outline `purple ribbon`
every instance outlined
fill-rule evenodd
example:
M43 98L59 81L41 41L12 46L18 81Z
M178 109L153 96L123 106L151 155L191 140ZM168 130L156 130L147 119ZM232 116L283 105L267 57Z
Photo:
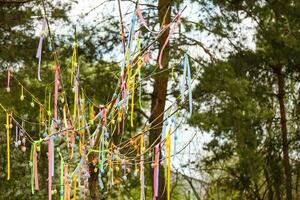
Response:
M40 72L41 61L42 55L42 48L43 40L45 35L46 23L47 22L45 18L44 18L42 26L42 31L39 42L37 51L36 55L36 59L37 58L39 59L38 64L38 80L41 81Z

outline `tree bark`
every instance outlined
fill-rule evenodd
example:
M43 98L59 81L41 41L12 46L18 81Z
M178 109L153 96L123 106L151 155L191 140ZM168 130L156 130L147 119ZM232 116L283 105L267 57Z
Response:
M282 73L282 66L277 66L279 67L274 68L275 73L277 76L278 94L278 98L280 109L280 123L282 136L282 140L283 160L283 164L285 175L285 181L286 199L288 200L292 200L292 180L290 167L289 154L289 149L288 134L286 120L286 113L284 99L285 94L284 85L285 85L284 81L284 77Z
M95 155L94 154L90 154L88 158L89 162L89 176L90 174L89 181L89 186L90 196L91 200L100 200L100 194L98 178L99 169L96 167L93 161L93 160L95 157Z
M162 61L163 69L157 69L158 74L154 78L154 88L151 99L151 110L150 123L151 123L149 139L150 144L158 144L161 139L162 125L164 116L163 116L165 105L167 93L168 79L169 73L164 69L168 68L170 58L169 55L170 48L168 43L162 53ZM171 15L170 8L171 0L159 0L158 5L158 14L160 26L161 27L171 22ZM159 182L158 195L157 200L162 200L166 199L166 190L165 183L164 170L160 169L159 172ZM158 40L159 44L159 55L162 50L162 48L169 34L169 30L166 30ZM153 184L153 170L150 176ZM162 155L160 152L160 157ZM154 156L154 150L153 153Z

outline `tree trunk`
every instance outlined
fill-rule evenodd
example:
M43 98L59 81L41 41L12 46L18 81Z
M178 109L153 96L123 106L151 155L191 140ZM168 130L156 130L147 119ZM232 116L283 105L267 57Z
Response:
M90 196L91 200L100 200L100 194L98 178L99 169L95 166L93 161L95 157L95 155L96 154L92 153L88 156L89 164L89 175L90 173L89 182L89 186ZM98 170L95 170L96 169Z
M169 55L170 48L168 44L163 51L162 58L162 64L164 68L157 70L158 74L154 78L154 89L152 94L151 103L151 113L150 120L151 126L149 140L150 144L156 144L160 142L162 129L163 117L167 93L168 77L169 73L164 69L168 68L169 60L170 60ZM158 5L158 14L160 26L161 28L165 24L169 24L171 21L171 17L170 6L171 0L159 0ZM165 179L164 175L164 171L162 168L159 172L159 182L158 195L157 200L161 200L166 199ZM159 39L159 54L162 50L162 48L167 38L170 30L166 30ZM150 176L153 184L153 170ZM162 155L160 152L160 156ZM164 71L165 72L159 72ZM154 150L153 153L154 156Z
M282 66L278 66L280 67L274 68L276 76L277 74L278 94L278 98L280 109L280 123L282 135L282 141L283 159L283 163L285 175L285 181L286 199L288 200L292 200L292 182L290 166L289 155L289 149L288 144L289 146L288 137L287 127L286 120L286 115L284 99L285 94L284 85L284 77L282 73Z

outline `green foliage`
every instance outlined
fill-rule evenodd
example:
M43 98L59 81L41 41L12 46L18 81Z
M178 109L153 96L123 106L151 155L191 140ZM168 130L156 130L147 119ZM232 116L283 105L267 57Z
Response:
M296 12L299 8L299 3L294 1L197 1L204 6L211 5L217 10L221 9L220 13L208 19L214 28L214 35L226 30L231 35L238 34L238 30L227 28L241 22L245 16L253 20L257 24L256 31L256 49L253 51L245 49L243 44L234 47L235 52L230 53L227 59L217 61L205 66L198 83L194 90L194 96L197 102L199 112L194 114L189 123L202 129L210 134L212 139L204 146L209 153L198 165L204 168L211 178L207 199L264 199L266 193L269 199L280 199L284 197L282 190L284 185L280 151L282 147L279 109L277 97L277 84L276 67L282 66L285 82L286 97L289 137L289 143L291 150L291 158L297 144L294 140L296 123L292 118L298 118L298 114L291 112L299 105L294 103L297 91L294 86L299 87L299 81L294 77L299 77L298 59L300 42L297 30L300 24ZM293 178L292 185L298 184L298 178ZM296 167L298 161L290 163ZM295 199L298 191L293 191ZM219 22L223 26L218 26Z

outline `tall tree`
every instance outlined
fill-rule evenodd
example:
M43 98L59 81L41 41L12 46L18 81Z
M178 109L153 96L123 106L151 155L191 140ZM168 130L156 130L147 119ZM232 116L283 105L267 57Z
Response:
M203 4L208 4L213 5L215 9L220 11L217 15L213 15L210 19L212 26L216 25L217 30L222 33L229 33L238 36L239 32L234 28L233 24L238 24L245 18L251 19L256 25L256 48L253 53L245 53L241 43L237 43L238 45L233 46L234 51L229 54L234 55L238 55L242 56L240 61L249 63L241 66L241 62L236 63L240 66L240 70L246 70L244 79L248 81L257 79L258 83L253 83L249 89L255 90L257 84L261 87L268 87L266 94L272 93L267 99L255 99L262 104L261 100L266 101L267 105L275 107L269 111L274 112L273 117L267 117L268 124L273 124L269 130L274 133L266 135L265 131L262 132L264 137L269 141L274 139L274 134L280 141L272 151L269 147L270 143L262 146L267 145L272 152L269 158L265 158L268 163L273 163L272 166L266 166L266 169L270 170L273 178L273 185L278 200L280 197L280 179L278 182L278 177L284 177L285 181L285 192L284 197L287 199L293 199L293 186L292 169L290 156L295 144L292 140L295 136L292 131L294 125L289 126L289 122L293 125L292 118L297 116L290 114L292 109L286 105L290 105L297 106L292 101L294 92L293 85L299 85L299 82L294 78L299 76L299 71L296 66L300 63L297 54L299 54L299 34L296 30L298 29L300 24L298 18L299 3L295 1L246 1L197 1ZM283 154L282 159L282 167L284 170L284 176L279 175L282 173L274 163L278 156L276 152L279 146ZM216 114L216 118L212 121L211 128L222 125L219 120L224 121L217 115L218 111L211 108L211 112ZM222 141L221 137L218 136L216 141L214 139L211 147L224 146L215 142ZM250 68L249 61L252 57L257 63ZM270 77L264 80L261 79L265 73ZM239 99L236 105L243 104L243 99ZM232 56L227 61L232 67ZM264 124L264 122L259 120L257 124ZM237 80L241 80L239 76L235 75ZM203 73L206 77L210 77L207 73ZM257 130L254 130L254 135L258 134ZM262 178L267 178L262 175L258 175ZM258 75L253 77L253 72ZM219 105L216 101L213 105ZM235 129L229 129L233 131L237 133ZM220 35L224 38L227 35ZM255 117L259 116L258 111ZM219 90L213 90L214 93ZM238 118L235 123L239 122ZM230 164L228 162L225 166ZM291 93L285 92L290 91Z
M162 63L163 67L161 70L158 65L157 75L154 76L154 80L153 89L151 100L151 109L150 124L151 122L149 140L150 144L154 144L155 145L159 143L161 139L162 125L164 117L165 103L166 105L167 89L168 85L169 71L165 69L169 68L170 54L170 47L169 42L165 40L167 40L170 30L166 30L159 39L159 54L163 53L162 54ZM159 0L157 10L158 8L158 13L159 23L161 28L170 23L171 21L171 0ZM165 180L164 171L160 169L159 174L159 179L158 200L162 200L166 199L165 184ZM168 43L164 49L163 48L166 41ZM151 173L151 180L153 180L153 173ZM162 157L162 153L160 153L160 157ZM154 155L154 149L153 152ZM153 189L154 192L154 186Z

